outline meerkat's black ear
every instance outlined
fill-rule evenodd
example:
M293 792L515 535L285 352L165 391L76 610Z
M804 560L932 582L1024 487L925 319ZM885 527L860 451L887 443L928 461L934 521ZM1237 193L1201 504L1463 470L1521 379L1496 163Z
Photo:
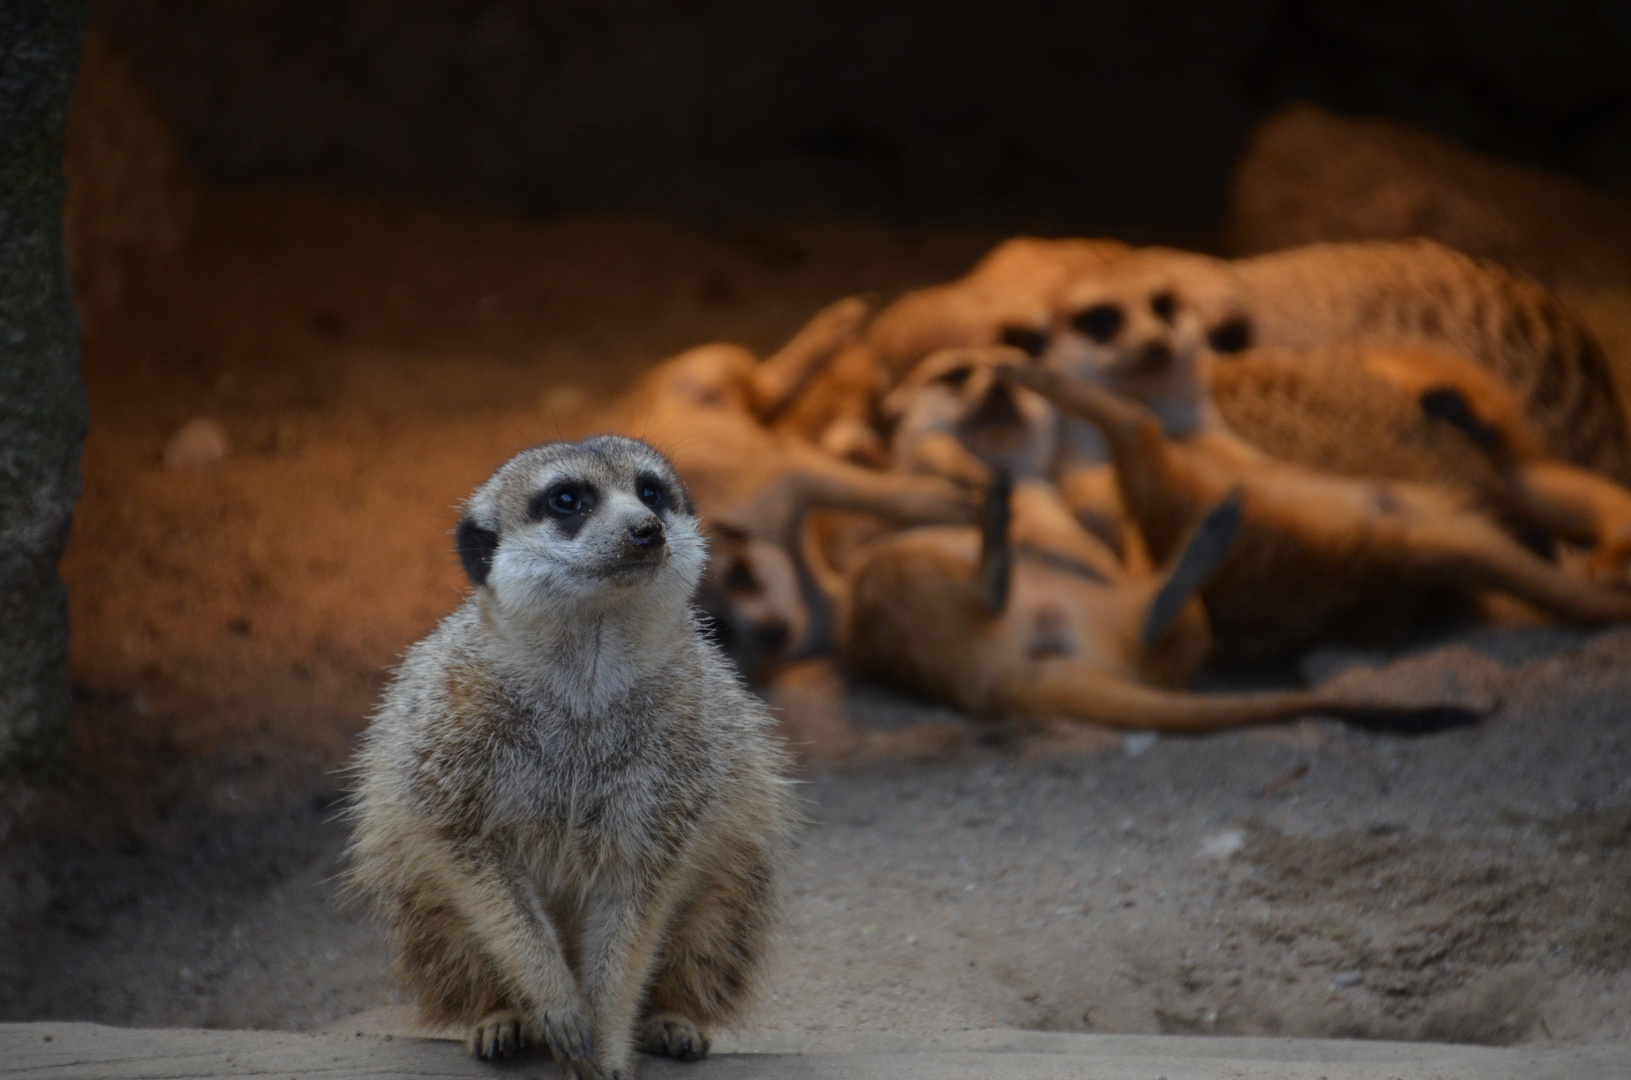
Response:
M490 572L494 555L499 542L498 534L475 523L470 517L466 516L460 522L456 531L456 548L462 564L473 584L478 586L484 585Z
M1208 344L1215 352L1226 355L1241 352L1250 347L1253 341L1253 330L1250 321L1244 317L1235 317L1227 320L1211 328L1208 332Z
M1040 358L1047 349L1049 339L1046 331L1035 327L1018 324L1005 324L999 330L999 342L1020 350L1033 359Z

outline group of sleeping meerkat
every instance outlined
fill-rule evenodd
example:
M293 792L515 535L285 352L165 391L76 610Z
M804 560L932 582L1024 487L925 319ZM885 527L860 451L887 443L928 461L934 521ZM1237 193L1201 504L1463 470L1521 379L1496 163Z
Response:
M959 281L909 294L870 320L859 300L835 303L766 361L730 344L699 347L656 366L604 419L610 434L521 452L468 499L455 542L472 587L464 603L404 657L363 740L352 804L352 879L386 918L400 973L427 1023L460 1026L482 1059L541 1045L575 1078L628 1078L635 1049L693 1060L751 996L777 906L777 867L796 819L782 751L741 675L830 649L849 670L985 714L1067 715L1119 726L1195 731L1311 713L1363 716L1475 714L1494 703L1359 691L1343 676L1312 689L1202 694L1185 689L1205 663L1281 660L1318 642L1392 639L1506 596L1552 616L1595 623L1631 618L1631 447L1599 347L1558 299L1525 278L1427 242L1330 244L1238 261L1102 241L1014 239Z

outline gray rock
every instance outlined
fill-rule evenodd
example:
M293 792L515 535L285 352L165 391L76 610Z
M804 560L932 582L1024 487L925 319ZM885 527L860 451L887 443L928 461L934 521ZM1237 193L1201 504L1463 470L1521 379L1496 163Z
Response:
M64 134L89 4L67 0L16 0L0 7L0 836L5 832L5 805L14 802L14 776L50 766L65 745L69 701L66 592L57 572L79 486L79 451L88 420L88 406L79 367L80 329L66 270L62 229Z

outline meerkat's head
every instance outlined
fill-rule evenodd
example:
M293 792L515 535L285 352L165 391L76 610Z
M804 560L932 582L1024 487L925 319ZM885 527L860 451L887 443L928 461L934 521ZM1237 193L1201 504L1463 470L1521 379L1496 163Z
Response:
M687 491L665 458L645 443L619 436L600 436L577 443L551 443L522 452L500 467L470 498L456 534L458 553L474 586L487 591L502 613L520 618L573 607L611 605L631 598L643 604L686 606L706 562L705 546Z
M763 674L782 661L803 642L808 631L810 614L797 566L786 546L751 535L748 531L716 520L709 523L712 557L697 596L698 607L711 619L715 640L749 678Z
M1251 345L1251 327L1227 267L1220 259L1154 247L1133 252L1079 276L1062 290L1044 362L1056 370L1100 383L1111 390L1143 399L1187 390L1197 384L1203 364L1215 356L1237 353Z
M1049 471L1057 446L1056 412L1045 398L997 375L999 363L1025 363L1028 354L1013 347L1000 346L981 349L950 349L934 354L919 364L883 403L884 414L895 424L891 452L897 463L911 461L914 444L934 433L950 435L988 466L1014 477L1041 476Z

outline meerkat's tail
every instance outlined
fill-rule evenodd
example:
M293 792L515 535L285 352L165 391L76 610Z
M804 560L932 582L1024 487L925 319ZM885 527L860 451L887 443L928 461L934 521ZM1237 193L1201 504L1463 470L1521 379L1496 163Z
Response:
M1011 704L1035 715L1065 715L1113 727L1177 733L1210 731L1316 715L1330 716L1373 727L1424 730L1473 722L1497 708L1498 700L1490 694L1472 692L1384 701L1345 692L1342 688L1306 690L1202 693L1155 688L1081 663L1059 658L1030 664L1008 685Z
M1152 600L1139 637L1145 647L1155 647L1172 627L1190 599L1211 581L1240 535L1243 518L1244 493L1237 489L1210 511L1193 532L1169 571L1165 581Z

